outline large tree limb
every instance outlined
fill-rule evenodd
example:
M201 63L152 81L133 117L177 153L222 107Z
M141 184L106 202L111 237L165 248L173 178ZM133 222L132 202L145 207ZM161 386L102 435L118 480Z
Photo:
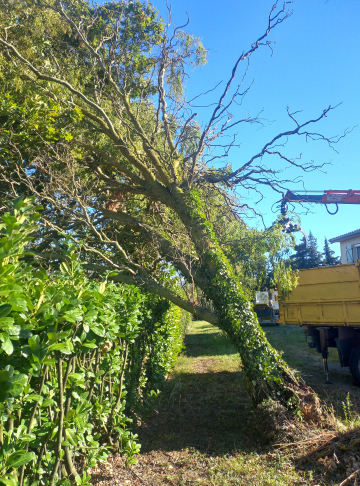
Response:
M147 182L139 177L109 154L100 149L93 145L88 143L85 143L79 140L73 140L72 142L97 155L106 162L107 166L115 168L134 182L139 185L143 185Z
M153 293L168 300L177 306L185 310L195 316L199 319L204 320L214 325L218 325L218 318L216 314L204 308L194 304L183 298L170 289L163 286L152 279L143 275L131 275L127 270L114 272L113 269L99 265L88 263L83 263L83 268L87 270L101 275L108 274L107 279L116 282L123 283L129 285L133 285L140 288L145 292ZM32 251L30 252L36 256L48 260L69 261L69 257L57 252L37 252Z
M126 144L118 134L114 134L106 125L103 120L81 106L73 104L80 109L82 114L100 126L100 131L109 137L115 144L116 148L118 148L121 154L133 165L138 169L143 176L146 181L152 183L156 180L152 172L137 158L132 155L129 150ZM94 147L92 147L92 151L94 151Z
M187 280L192 281L200 287L209 284L204 277L200 275L199 269L197 263L198 258L195 257L188 254L175 245L170 241L149 225L125 213L112 211L105 208L97 208L106 218L121 222L122 224L130 226L143 234L143 237L157 244L160 252L162 256L172 262L176 268L180 271Z
M155 281L149 278L139 275L134 276L119 272L115 274L111 274L108 278L116 282L120 282L129 285L134 285L141 288L143 291L155 294L159 296L167 299L174 304L195 316L199 319L204 320L214 325L218 325L218 319L217 315L206 309L197 305L195 305L181 297L171 290L159 284ZM88 270L102 274L111 270L98 265L88 264L84 264L83 267Z

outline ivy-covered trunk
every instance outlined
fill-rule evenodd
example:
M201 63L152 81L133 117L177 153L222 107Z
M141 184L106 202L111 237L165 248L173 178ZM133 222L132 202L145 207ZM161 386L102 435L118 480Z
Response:
M237 70L261 47L271 44L267 36L290 15L286 1L281 8L276 1L272 7L263 33L239 56L219 97L210 103L213 108L211 117L201 125L186 98L183 85L189 69L205 62L206 52L198 38L178 29L172 33L148 3L126 1L104 2L96 8L86 1L62 2L26 2L30 14L24 16L23 1L13 1L10 14L5 1L1 9L1 31L8 33L0 38L1 64L3 74L0 93L4 101L1 113L5 128L0 133L0 141L5 150L3 158L4 182L14 190L28 191L47 204L46 217L50 219L41 233L45 238L36 248L42 257L52 259L64 234L73 236L75 242L84 241L90 258L85 268L93 274L115 270L117 282L139 286L205 318L220 325L239 350L247 380L247 387L255 404L273 395L287 402L307 390L267 341L234 274L219 245L211 224L204 215L204 204L208 204L214 219L221 213L231 215L236 208L229 200L228 185L235 187L241 180L244 187L273 184L281 188L283 183L277 179L278 171L270 171L258 164L264 155L281 161L280 167L293 167L292 158L273 147L280 147L290 135L325 141L331 146L341 138L329 139L307 127L323 119L334 108L329 106L318 116L300 124L293 113L287 113L296 127L284 130L268 140L263 147L234 171L226 164L214 169L212 151L216 150L218 162L228 160L230 149L238 144L227 139L238 123L255 124L262 121L256 116L233 118L231 107L242 96L235 78ZM160 281L156 268L157 262L171 261L184 276L195 283L214 304L217 317L192 304ZM198 260L194 273L179 259L191 257L184 250L186 235L192 240ZM314 164L298 163L298 167L306 171L321 167Z
M207 219L203 211L203 203L195 190L186 194L179 192L174 194L175 204L179 209L178 213L189 233L199 258L195 279L197 284L213 304L219 319L219 326L227 335L235 346L240 355L245 376L246 386L254 404L258 404L267 399L272 398L280 401L290 409L302 409L303 413L315 418L314 414L318 407L318 400L315 395L281 358L280 354L269 343L244 293L240 280L234 273L218 242L211 223Z

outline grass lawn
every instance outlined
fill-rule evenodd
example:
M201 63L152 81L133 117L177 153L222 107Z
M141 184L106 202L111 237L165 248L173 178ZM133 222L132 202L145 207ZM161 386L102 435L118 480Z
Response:
M175 368L162 393L159 405L147 422L138 426L138 432L142 449L138 464L128 469L121 469L119 483L104 480L94 484L128 484L132 486L165 484L177 486L193 485L206 486L246 486L337 485L344 479L344 468L330 469L323 467L328 458L322 459L315 464L299 465L292 451L277 448L264 440L265 430L245 391L244 379L239 358L234 349L218 329L203 321L191 322L185 341L185 349L179 358ZM325 385L321 356L307 346L303 329L296 326L271 326L264 328L270 342L276 349L284 351L284 359L303 376L307 383L312 386L322 399L333 406L337 415L341 417L346 396L349 391L354 408L360 405L359 386L355 384L348 369L341 370L335 351L330 352L330 372L333 385ZM111 468L122 466L121 459L114 457Z
M350 372L349 368L341 368L340 366L337 349L329 348L329 354L328 363L331 385L327 385L323 369L323 362L321 353L316 353L315 349L309 349L307 343L304 329L298 326L280 326L270 327L264 328L268 339L274 348L284 353L283 358L291 367L299 372L309 386L311 386L326 403L333 406L337 414L342 415L343 411L342 403L346 398L347 393L350 393L351 400L360 414L360 387L354 380Z

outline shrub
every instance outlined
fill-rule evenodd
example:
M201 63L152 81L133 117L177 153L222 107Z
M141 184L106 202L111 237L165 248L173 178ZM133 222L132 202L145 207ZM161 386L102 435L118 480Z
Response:
M88 279L79 262L75 244L69 243L59 270L45 270L27 254L26 247L39 219L38 208L18 198L12 205L12 211L2 216L0 247L0 405L0 485L73 484L88 484L87 469L106 459L111 451L118 450L126 454L128 463L136 462L134 456L140 449L136 436L131 430L131 417L140 415L143 409L148 409L157 389L168 373L182 345L182 335L179 311L158 299L141 294L137 289L108 282L95 282ZM153 339L154 331L158 333L158 339Z

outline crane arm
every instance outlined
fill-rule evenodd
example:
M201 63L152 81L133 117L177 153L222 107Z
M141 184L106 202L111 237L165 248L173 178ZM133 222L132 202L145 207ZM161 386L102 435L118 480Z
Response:
M289 202L294 203L298 202L301 203L311 203L324 204L329 214L333 215L337 213L339 204L360 204L360 190L328 190L321 192L320 190L318 194L310 194L306 191L302 192L301 191L293 192L288 190L281 200L281 213L284 217L282 225L282 232L289 233L300 231L304 234L305 240L305 244L304 248L307 248L307 237L305 232L302 228L291 221L287 216L288 208L287 206ZM336 208L334 212L329 211L328 204L335 204ZM301 249L303 245L300 245L294 249Z
M282 201L283 203L292 202L301 202L329 204L360 204L360 190L327 190L322 193L318 194L310 194L306 192L302 193L298 192L287 191Z

